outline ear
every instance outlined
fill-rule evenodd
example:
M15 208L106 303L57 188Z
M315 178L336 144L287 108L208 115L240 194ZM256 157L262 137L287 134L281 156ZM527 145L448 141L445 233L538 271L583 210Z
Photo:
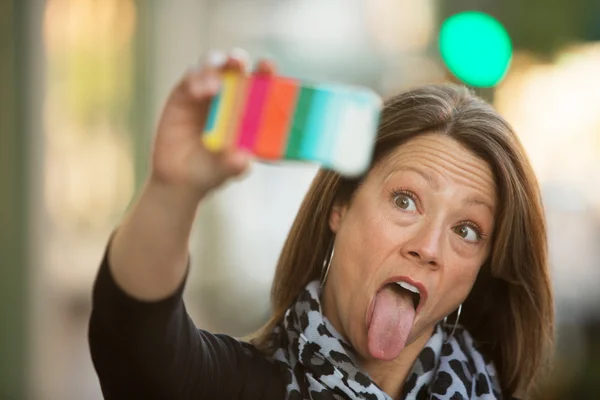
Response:
M329 218L329 224L331 231L335 234L337 234L340 228L343 219L347 210L348 206L346 204L342 205L336 203L332 208Z

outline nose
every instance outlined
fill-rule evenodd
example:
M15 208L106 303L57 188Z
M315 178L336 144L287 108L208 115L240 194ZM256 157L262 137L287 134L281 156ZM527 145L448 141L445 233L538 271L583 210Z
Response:
M424 224L411 232L411 237L406 241L402 247L402 252L405 257L414 261L423 266L427 265L431 267L439 268L441 265L441 253L442 229L431 224Z

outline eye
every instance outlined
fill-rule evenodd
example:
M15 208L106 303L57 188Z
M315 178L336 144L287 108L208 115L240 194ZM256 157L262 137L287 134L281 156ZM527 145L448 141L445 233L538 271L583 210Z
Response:
M482 239L482 235L480 230L475 226L471 226L471 224L462 224L453 228L453 231L458 235L466 240L466 241L475 243Z
M393 198L394 203L397 207L406 211L416 211L417 209L415 201L410 194L401 192L402 193L396 193Z

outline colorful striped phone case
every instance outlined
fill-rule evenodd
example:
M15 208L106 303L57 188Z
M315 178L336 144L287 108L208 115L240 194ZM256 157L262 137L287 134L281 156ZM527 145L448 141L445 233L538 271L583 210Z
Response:
M365 172L369 167L382 105L381 98L369 89L339 85L306 83L292 78L257 74L247 75L232 72L224 74L221 91L212 99L203 139L205 146L214 152L231 147L243 148L263 160L296 160L314 162L347 176L356 176Z

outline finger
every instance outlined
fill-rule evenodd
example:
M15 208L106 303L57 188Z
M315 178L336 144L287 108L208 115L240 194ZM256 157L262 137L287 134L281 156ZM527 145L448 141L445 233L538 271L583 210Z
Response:
M186 101L189 100L204 100L212 96L217 93L220 87L220 79L219 72L225 64L227 60L227 55L223 52L214 50L209 52L205 58L189 68L188 69L179 83L175 88L173 95L180 100Z
M226 61L227 57L225 53L212 52L202 62L188 69L183 77L172 91L167 100L162 112L161 121L166 121L170 124L185 125L203 127L207 117L211 100L219 92L221 85L221 79L220 68Z
M200 59L197 63L189 67L184 76L184 80L189 80L194 81L213 74L218 74L227 63L228 57L225 52L218 50L210 50L204 58Z
M236 72L245 73L249 70L250 60L249 54L245 50L238 48L233 48L228 54L227 62L225 64L223 68L224 71L232 71Z
M203 64L204 69L210 70L217 71L223 68L226 63L228 58L227 54L223 51L219 50L213 50L209 51Z
M213 185L218 186L227 180L232 177L239 176L248 169L250 162L250 156L245 152L233 149L229 149L216 153L212 153L211 156L213 159L213 166L215 167L213 175L214 180Z
M185 79L188 92L193 100L201 100L204 106L206 106L206 101L217 94L221 86L221 72L226 71L234 71L243 73L247 71L250 60L248 53L242 49L237 48L230 51L228 55L220 51L213 51L208 54L206 62L198 68L190 70Z
M251 158L249 154L243 151L239 150L232 150L224 154L224 165L227 170L231 176L237 176L246 171L250 163Z
M259 74L274 75L276 74L276 66L274 62L268 59L260 59L255 68L255 72Z
M205 69L189 71L184 81L186 90L193 100L205 100L212 97L219 91L221 84L221 77L217 70L212 68L205 68Z

